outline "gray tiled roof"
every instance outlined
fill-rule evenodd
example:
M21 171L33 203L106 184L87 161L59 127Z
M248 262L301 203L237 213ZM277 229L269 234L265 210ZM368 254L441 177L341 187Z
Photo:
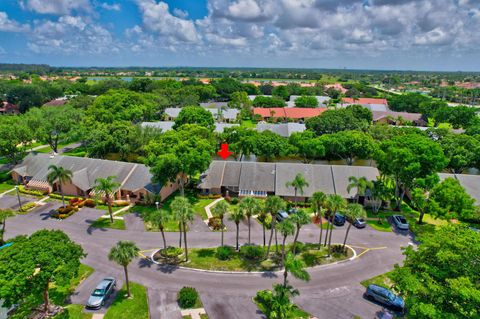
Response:
M267 130L277 134L284 137L288 137L294 133L295 132L302 132L306 130L306 128L305 124L297 123L291 122L293 123L282 123L278 124L264 123L257 124L256 129L258 132L262 132Z
M133 191L150 186L152 176L145 165L125 162L76 157L58 155L52 156L49 154L35 153L31 153L20 163L12 170L23 176L28 176L35 180L46 181L48 173L48 166L55 165L71 171L73 174L72 181L76 186L85 191L91 189L95 183L95 179L100 178L105 178L109 176L115 176L115 181L122 184L122 189Z
M214 118L218 118L220 115L220 113L223 118L230 120L235 120L239 114L239 110L238 109L228 108L224 110L219 108L204 108L208 111L211 112L214 117ZM174 119L178 117L182 109L183 108L166 108L164 112L169 117Z
M325 102L331 101L329 100L332 99L328 96L315 96L319 104L320 105ZM291 95L289 100L290 102L294 102L298 97L301 97L298 95Z
M176 122L170 121L160 121L156 122L145 122L141 123L141 125L143 128L148 127L159 129L160 129L164 132L168 131L172 129L175 123Z
M181 110L181 108L166 108L164 112L165 112L165 114L172 118L177 118Z
M207 102L205 103L200 103L200 106L206 108L224 108L228 107L228 102Z
M352 197L356 194L356 190L352 189L350 194L346 191L350 176L361 177L363 176L370 180L374 180L379 174L377 168L366 166L349 166L291 163L270 163L248 162L235 162L213 161L210 166L199 188L206 189L225 187L237 187L242 190L247 190L273 192L279 196L294 196L294 187L286 187L286 183L294 179L297 174L301 173L309 184L304 190L303 197L310 197L315 191L321 191L327 194L338 194L346 198ZM302 196L299 192L297 195Z
M223 133L224 129L227 128L238 126L239 126L239 124L221 123L215 123L215 132L218 133Z

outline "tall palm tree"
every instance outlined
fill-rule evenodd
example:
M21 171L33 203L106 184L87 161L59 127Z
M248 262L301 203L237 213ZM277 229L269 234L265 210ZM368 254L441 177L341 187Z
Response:
M244 197L240 202L238 208L243 211L244 216L247 218L248 226L248 243L250 246L251 242L251 217L260 213L262 209L261 201L259 199L252 197Z
M261 222L262 226L263 236L263 247L267 246L266 245L266 228L265 224L269 215L266 211L262 209L258 214L258 215L257 219Z
M7 218L13 217L16 214L10 209L0 209L0 222L2 225L2 227L0 231L0 246L4 244L4 235L6 226L6 222Z
M346 219L349 223L346 231L345 238L343 244L343 250L345 250L345 247L349 233L351 227L357 218L366 218L366 213L362 205L358 204L349 204L345 210L345 215Z
M282 244L282 265L284 264L285 260L285 252L286 240L289 235L293 235L295 231L295 226L291 219L289 218L288 218L277 224L276 225L277 228L280 233L283 237Z
M295 257L292 253L288 253L286 256L284 264L284 278L283 287L287 287L288 283L287 276L288 278L288 273L290 273L297 279L305 281L309 281L310 277L309 273L305 270L305 266L304 262L300 259L295 258Z
M134 258L137 257L140 250L135 244L134 242L128 241L119 241L110 251L108 257L110 261L113 261L122 266L123 266L125 275L127 290L127 294L129 298L131 296L129 282L128 271L127 267Z
M157 209L156 211L149 213L144 216L144 220L150 223L155 227L159 228L160 231L162 236L164 249L165 248L167 247L164 229L165 229L165 223L169 221L171 217L168 211L164 210L159 210Z
M172 202L170 206L174 214L176 219L179 223L181 225L180 229L181 233L183 232L184 239L185 261L188 261L188 257L187 234L187 223L194 219L194 212L192 206L187 198L181 196L177 196Z
M329 195L326 202L329 213L330 223L330 230L328 240L328 256L332 255L331 254L331 242L333 230L333 222L335 214L336 213L340 210L345 208L347 204L346 200L342 197L339 195ZM328 233L328 228L327 231Z
M299 235L302 226L309 224L311 221L311 219L308 213L304 210L299 210L295 213L290 215L289 219L291 219L293 223L295 223L296 226L296 230L294 238L293 247L293 253L295 256L296 252L296 245Z
M48 183L53 186L56 181L58 181L59 185L59 189L62 197L62 201L63 207L66 207L64 198L63 185L66 183L70 183L73 176L73 175L72 171L64 169L65 168L54 165L50 165L48 168L49 173L48 171L47 179Z
M225 229L224 222L224 218L227 213L228 213L230 208L226 201L223 200L219 202L212 208L212 212L213 216L217 217L220 219L221 223L221 246L224 246L224 227Z
M358 178L354 176L350 176L349 179L349 183L347 187L347 192L350 193L350 191L354 188L356 188L357 192L355 196L356 197L356 201L358 204L360 196L365 196L365 193L367 189L369 189L373 188L373 182L370 181L363 177Z
M120 187L120 183L114 181L115 176L110 176L106 178L97 178L93 187L93 189L97 196L105 195L105 199L108 207L110 218L110 222L113 223L112 200L114 196L115 191Z
M297 194L298 190L302 196L304 192L304 188L309 186L309 183L306 181L304 176L300 173L298 173L293 180L286 183L286 187L293 187L294 189L294 195L295 201L297 204Z
M324 209L327 196L322 192L318 191L318 192L313 193L311 198L310 200L313 207L316 215L319 219L320 224L319 243L319 250L321 245L323 232L323 222L322 217Z
M239 222L243 220L245 216L244 214L244 210L240 209L240 207L238 207L232 211L229 217L229 219L235 223L236 227L236 249L238 252L239 248Z
M277 196L269 196L271 197L267 197L267 199L265 203L265 208L266 212L270 214L272 218L271 225L271 231L267 250L266 257L267 258L268 258L270 251L272 241L274 232L276 228L275 226L276 222L276 214L280 211L285 208L285 203L283 199ZM277 248L278 250L278 246L277 244Z

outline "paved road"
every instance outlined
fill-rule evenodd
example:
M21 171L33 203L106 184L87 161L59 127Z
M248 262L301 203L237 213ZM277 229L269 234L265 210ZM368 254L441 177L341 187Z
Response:
M301 294L295 301L298 305L319 318L351 318L357 315L363 318L374 318L382 308L363 299L363 289L359 282L392 269L394 264L402 261L401 247L407 245L412 238L403 234L379 232L369 228L361 230L352 228L349 243L354 246L372 248L385 247L384 249L370 250L358 258L350 262L310 269L311 281L307 283L292 280L292 284L299 289ZM193 286L199 290L207 312L211 318L261 318L251 299L258 290L271 288L272 284L282 280L274 275L268 274L216 274L156 265L144 259L138 259L130 265L130 277L134 281L147 286L152 318L173 318L178 315L174 298L179 289L184 286ZM119 240L133 240L143 251L161 247L161 234L135 230L98 229L90 227L91 223L105 212L94 209L84 209L66 220L60 222L44 216L56 203L52 202L26 215L18 215L10 220L6 234L7 238L20 234L31 233L39 229L61 229L82 246L88 255L83 262L95 268L95 275L79 286L71 302L84 303L90 291L100 278L113 275L120 280L124 278L122 269L107 259L109 249ZM217 247L220 240L220 233L208 231L198 220L188 233L189 247ZM316 242L318 237L318 228L312 225L303 228L299 240L306 242ZM252 241L259 244L263 241L261 227L256 223L252 232ZM225 234L225 243L235 245L235 229L230 227ZM344 226L334 230L333 241L342 243L345 231ZM178 233L166 233L167 243L176 245L178 241ZM247 240L247 226L241 225L241 244ZM358 247L359 252L365 250Z

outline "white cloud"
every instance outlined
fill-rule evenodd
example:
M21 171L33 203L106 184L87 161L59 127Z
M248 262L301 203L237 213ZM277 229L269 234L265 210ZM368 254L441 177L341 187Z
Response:
M0 11L0 32L24 32L29 30L29 25L25 24L21 24L16 21L9 19L9 18L6 12L4 12Z
M20 3L22 7L41 14L47 14L64 15L69 14L73 11L91 12L92 8L89 0L21 0Z
M113 3L111 4L104 2L100 4L100 7L106 10L111 11L121 11L121 5L118 3Z

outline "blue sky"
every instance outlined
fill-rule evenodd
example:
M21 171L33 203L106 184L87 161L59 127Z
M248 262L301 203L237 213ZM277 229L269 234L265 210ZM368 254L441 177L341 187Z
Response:
M471 71L480 71L480 1L476 0L163 0L0 0L0 61L16 63L45 63L57 66L200 66L342 68Z

